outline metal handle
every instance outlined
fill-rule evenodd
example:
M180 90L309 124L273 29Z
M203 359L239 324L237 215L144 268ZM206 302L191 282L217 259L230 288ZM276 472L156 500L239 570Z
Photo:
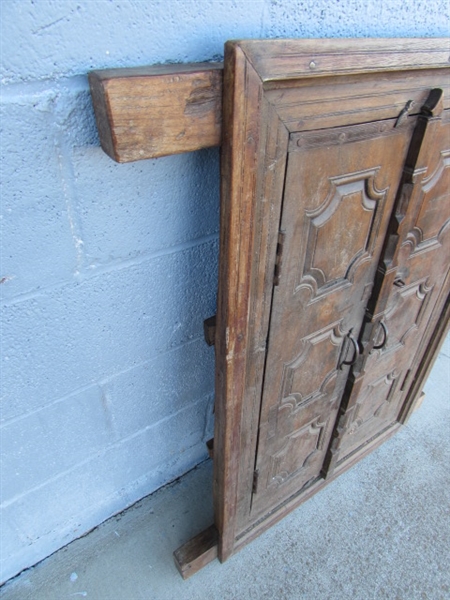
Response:
M384 335L382 343L376 346L374 344L373 349L376 350L382 349L386 346L388 339L388 331L387 327L383 321L380 321L379 324L381 327L383 331Z
M352 342L354 349L354 354L353 358L349 361L342 361L339 366L339 370L340 368L341 370L344 365L348 365L350 366L354 365L357 359L359 353L359 349L357 340L349 333L348 336L349 340Z

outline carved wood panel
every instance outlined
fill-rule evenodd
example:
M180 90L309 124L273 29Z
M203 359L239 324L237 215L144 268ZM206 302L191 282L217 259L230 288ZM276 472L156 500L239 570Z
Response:
M220 266L216 341L216 424L214 470L215 523L219 532L219 558L223 560L326 483L325 472L333 478L336 461L356 460L389 434L376 437L392 424L391 413L399 415L416 359L428 347L427 328L437 300L443 305L443 282L429 277L428 268L416 266L433 245L444 248L445 229L436 230L431 212L439 213L446 187L439 172L448 177L446 146L439 159L425 160L417 148L422 162L410 161L413 174L402 180L402 171L419 111L433 86L447 86L448 50L433 55L433 69L426 69L434 43L407 40L383 55L382 63L372 41L304 41L229 42L225 54ZM381 320L393 329L387 347L379 351ZM428 208L419 211L418 193L429 195ZM336 72L330 65L336 60L346 66ZM404 283L390 295L396 277ZM411 323L402 316L405 310L412 313ZM412 196L418 211L409 210ZM356 349L356 365L349 367ZM393 206L396 228L391 228ZM406 117L405 106L414 107ZM277 254L277 240L284 248ZM344 435L352 428L353 439Z
M416 245L415 251L417 252L434 243L439 243L439 237L445 228L450 217L450 149L445 148L438 155L437 164L430 174L423 179L420 185L421 189L420 196L420 209L416 220L414 226L409 235L411 240L414 235L414 241Z
M291 136L281 224L284 235L282 263L278 286L274 289L256 464L258 486L252 502L252 513L254 517L301 491L319 479L348 373L348 363L355 349L349 340L358 336L381 250L384 236L411 135L413 122L403 129L395 129L395 120L380 125L373 123Z
M433 313L433 309L448 283L448 265L450 254L450 191L449 186L450 122L447 110L441 117L429 117L422 150L416 157L417 162L405 168L410 181L404 181L405 190L399 194L397 208L391 219L399 223L396 234L398 238L395 252L386 244L379 271L384 273L380 287L375 291L376 299L373 305L373 314L365 325L373 338L376 324L382 323L387 327L388 337L382 349L374 350L367 347L368 352L350 378L344 403L346 407L338 422L339 434L331 446L329 460L331 464L341 464L368 441L395 424L402 413L403 404L414 376L414 365L419 362L429 321ZM409 202L405 206L405 196Z

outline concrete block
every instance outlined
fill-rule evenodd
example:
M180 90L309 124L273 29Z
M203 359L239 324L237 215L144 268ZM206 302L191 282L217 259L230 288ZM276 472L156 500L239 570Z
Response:
M217 239L205 243L124 267L97 274L84 281L49 290L37 296L6 307L3 312L3 368L4 390L9 394L3 405L2 420L15 417L41 407L87 385L121 372L192 340L203 337L202 325L204 318L214 313L217 281Z
M144 496L164 485L165 481L162 477L168 477L168 481L172 481L204 460L204 444L198 444L164 467L164 473L160 470L130 486L126 494L121 490L90 505L86 502L86 508L80 513L66 512L63 518L53 528L43 531L35 540L22 534L18 535L19 527L12 528L11 535L8 527L3 530L8 539L2 542L7 550L0 555L0 585L14 576L23 569L36 564L60 548L81 536L95 527L107 518L123 510L123 508L134 503ZM42 501L43 513L32 496L23 497L19 504L14 504L4 510L4 521L11 523L11 519L16 513L26 518L20 522L25 528L31 516L35 518L51 516L51 506L47 512L48 496L55 491L54 487L50 490L46 485L42 494L39 494L38 501ZM71 488L75 486L72 481ZM56 489L57 494L61 493Z
M11 555L1 555L3 581L24 568L33 564L63 545L80 536L97 524L184 473L206 458L207 454L201 438L208 399L203 399L195 406L182 411L173 417L107 449L88 461L37 488L29 494L25 494L3 508L2 517L7 523L12 517L18 525L19 537L15 538L19 546L15 549L14 542L10 542ZM20 541L25 536L27 540L27 546Z
M0 146L2 167L2 197L1 212L2 234L1 292L4 299L11 299L17 295L71 279L76 263L76 254L67 207L67 190L62 180L60 166L60 151L57 146L53 110L54 96L49 92L44 94L26 95L4 104L1 109L2 142Z
M31 0L22 0L18 2L4 2L2 9L2 78L4 83L71 75L84 74L92 69L149 64L168 61L181 62L208 60L223 53L223 45L228 38L260 37L264 0L237 3L232 0L224 0L220 3L207 0L186 0L148 3L125 0L118 2L79 2L72 0L61 2L42 0L37 5Z
M106 404L99 387L93 386L32 414L4 425L0 431L2 442L1 467L1 503L6 502L29 491L86 459L112 442L112 432Z
M116 437L122 438L137 432L150 425L168 417L201 398L214 394L214 352L201 338L192 342L160 355L152 360L114 376L101 384L103 395L107 403Z
M57 128L62 132L67 147L71 148L75 147L98 146L100 145L87 75L83 75L48 83L57 91L57 96L54 109Z
M215 411L215 396L213 393L210 397L209 404L206 410L205 430L204 431L203 438L206 442L214 437L214 425L215 421L214 417Z
M305 0L295 3L282 0L273 0L268 3L267 16L265 20L264 35L268 37L310 37L314 38L331 37L392 37L447 36L450 28L450 17L448 3L443 0L439 0L431 6L418 0L406 3L401 0L389 0L381 3L375 0L348 0L344 2L340 0L332 0L326 3L313 0Z
M25 535L19 535L19 526L15 518L15 516L12 512L7 519L2 518L1 527L1 534L2 538L1 543L1 556L10 556L16 553L17 550L27 545L28 541ZM5 580L0 566L0 581L2 582ZM0 559L0 564L1 566L1 557Z
M142 254L151 253L216 233L219 227L219 149L214 149L129 164L116 164L98 148L78 148L73 152L74 171L77 200L77 210L81 223L84 250L88 269L113 261L128 259Z

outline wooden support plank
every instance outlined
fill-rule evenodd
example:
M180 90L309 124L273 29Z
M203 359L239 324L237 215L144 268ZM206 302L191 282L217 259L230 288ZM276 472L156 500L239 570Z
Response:
M214 345L215 341L216 327L216 314L215 316L210 317L204 321L204 336L206 343L210 346Z
M211 459L215 458L214 457L214 437L206 442L208 453Z
M222 104L222 63L193 63L94 71L89 74L89 80L99 135L102 148L116 162L128 162L186 152L219 145L221 140Z
M418 397L413 407L413 410L414 412L420 408L425 398L425 394L423 391Z
M214 525L213 525L190 540L174 552L174 558L175 564L183 579L187 579L209 563L217 558L218 554L218 532Z

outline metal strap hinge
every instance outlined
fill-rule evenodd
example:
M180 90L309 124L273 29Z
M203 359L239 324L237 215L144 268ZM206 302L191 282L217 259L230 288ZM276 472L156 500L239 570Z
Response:
M279 283L281 274L283 249L286 235L284 231L280 231L278 234L278 238L276 256L274 275L274 285L278 287Z
M256 494L258 489L259 474L259 470L255 470L253 474L253 478L252 491L253 494Z

